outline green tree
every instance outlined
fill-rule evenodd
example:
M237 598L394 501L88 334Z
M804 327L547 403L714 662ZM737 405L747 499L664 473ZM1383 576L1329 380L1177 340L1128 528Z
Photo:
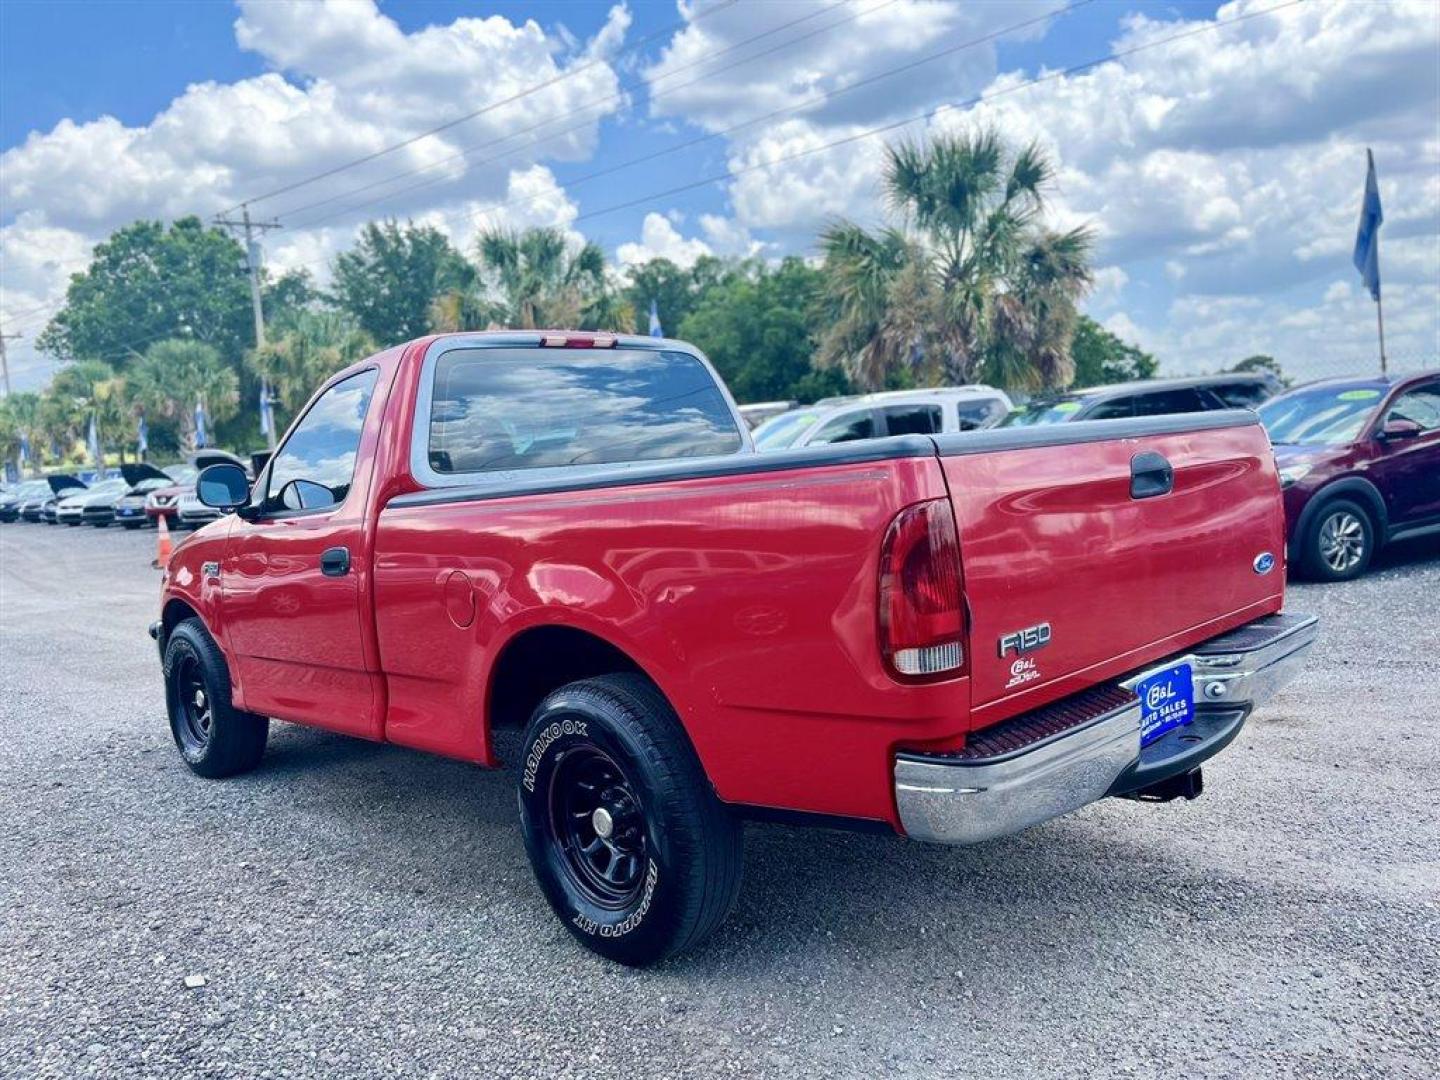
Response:
M94 419L101 453L120 438L125 407L124 382L110 365L100 360L82 360L66 365L56 374L45 394L45 405L42 409L49 422L48 435L61 445L72 445L88 436L90 421ZM90 461L96 468L104 468L102 461Z
M424 335L430 330L432 301L449 290L470 288L475 271L438 228L388 221L366 225L355 248L336 257L334 268L333 298L375 340L385 347Z
M90 266L71 277L64 306L52 319L37 341L39 350L63 360L104 357L123 370L148 343L164 337L185 336L211 344L221 356L237 362L254 337L243 251L235 240L218 228L206 228L197 217L185 217L167 226L159 221L136 221L118 230L95 248Z
M1292 380L1286 376L1280 364L1274 357L1264 354L1254 354L1234 364L1228 371L1240 373L1257 372L1264 372L1272 374L1277 378L1282 386L1287 387L1292 386Z
M377 351L374 340L345 311L294 311L279 322L264 349L252 351L247 358L247 364L256 377L267 380L277 401L277 431L282 429L307 401L322 382L337 371Z
M605 257L599 246L588 241L575 250L560 229L533 228L522 231L499 229L482 233L477 244L482 293L494 306L494 320L507 327L519 329L547 328L622 329L613 321L626 315L606 279Z
M682 268L669 259L658 257L631 267L626 271L626 284L622 293L635 314L634 331L643 334L648 332L650 306L654 302L664 331L673 336L699 301L701 289L694 270Z
M839 372L817 374L810 365L816 342L808 318L821 287L821 273L792 255L773 270L758 260L735 265L718 283L705 290L694 309L673 332L698 346L712 361L739 401L747 402L796 398L809 400L847 389Z
M1071 346L1075 367L1074 387L1085 387L1152 378L1158 370L1158 363L1153 356L1137 347L1124 341L1087 316L1081 316L1078 321Z
M31 449L28 461L32 466L37 463L40 449L48 439L42 416L42 396L37 392L13 392L0 401L0 452L5 460L14 461L18 470L20 466L20 452L22 439L28 441Z
M888 147L884 187L900 224L873 232L851 222L836 222L822 233L825 328L816 360L823 366L840 366L862 387L880 387L908 368L919 382L969 382L986 370L997 372L1009 386L1025 389L1067 385L1073 372L1069 346L1077 317L1075 306L1090 284L1089 257L1093 238L1086 228L1059 234L1044 228L1045 194L1052 181L1054 167L1035 143L1013 152L993 130Z
M130 397L151 421L159 420L173 424L178 432L177 444L184 455L192 454L196 448L195 410L197 403L203 403L208 418L217 425L236 413L239 396L239 378L234 369L223 362L215 348L202 342L182 339L168 339L151 345L142 358L133 364L129 376Z

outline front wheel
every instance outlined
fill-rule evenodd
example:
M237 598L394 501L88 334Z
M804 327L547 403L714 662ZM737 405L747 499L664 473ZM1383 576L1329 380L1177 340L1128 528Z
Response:
M236 709L231 702L230 676L224 657L198 617L182 621L172 630L166 645L163 666L167 707L172 735L187 765L197 774L209 778L225 777L254 769L262 758L268 735L268 719Z
M1304 566L1310 576L1321 581L1339 581L1353 579L1365 573L1375 549L1375 529L1369 513L1357 503L1344 499L1337 499L1322 507L1310 527L1305 541Z
M625 965L648 966L699 942L720 925L738 895L742 858L742 828L716 797L676 714L658 690L642 676L626 674L577 681L552 692L540 705L526 730L519 800L524 841L539 884L568 931L590 950Z

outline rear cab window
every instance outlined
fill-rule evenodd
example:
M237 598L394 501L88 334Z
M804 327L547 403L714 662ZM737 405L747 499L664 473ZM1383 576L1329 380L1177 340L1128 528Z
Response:
M943 426L942 408L938 405L928 404L912 404L885 407L881 411L885 421L887 432L890 436L912 434L932 434L940 432Z
M450 477L510 471L718 456L737 452L745 445L730 406L706 366L692 354L673 350L494 347L451 349L435 357L429 383L428 414L414 449L430 479L443 483Z

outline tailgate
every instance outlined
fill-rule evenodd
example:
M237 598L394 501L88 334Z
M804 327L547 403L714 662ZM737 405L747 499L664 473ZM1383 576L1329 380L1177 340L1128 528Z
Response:
M1228 411L1133 420L1096 421L945 436L936 439L959 527L965 594L969 609L973 726L983 726L1140 666L1282 606L1284 585L1284 520L1276 469L1267 436L1252 412ZM1174 477L1168 490L1164 478L1167 463Z

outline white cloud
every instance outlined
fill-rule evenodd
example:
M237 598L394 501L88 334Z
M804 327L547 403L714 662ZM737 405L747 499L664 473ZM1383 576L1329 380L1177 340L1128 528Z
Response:
M60 298L69 271L82 268L88 247L128 220L210 214L399 142L468 108L496 105L491 111L351 170L254 206L258 215L280 214L287 229L267 238L276 269L305 264L323 275L328 256L345 244L359 221L378 215L427 217L522 198L507 220L568 226L576 214L540 160L583 160L594 153L600 119L619 108L617 75L610 62L630 23L629 9L617 4L594 39L575 52L532 20L514 24L504 17L462 18L406 34L370 0L241 0L235 38L276 70L229 84L193 83L148 123L130 127L107 115L81 124L65 119L48 132L36 132L0 156L0 202L21 211L0 225L0 246L7 258L0 287L0 312L8 316ZM536 136L505 138L539 120L571 114L564 133L537 143ZM437 162L444 166L355 194L356 188ZM36 253L75 252L64 273ZM550 84L512 104L505 100L543 82ZM465 234L465 217L446 227ZM475 146L485 152L448 161ZM45 317L24 320L38 332ZM401 189L432 180L412 193Z
M713 254L711 247L699 238L684 238L669 218L662 214L651 212L646 215L643 222L640 241L623 243L617 249L617 259L621 266L636 265L658 257L667 259L684 268L690 267L702 256Z

